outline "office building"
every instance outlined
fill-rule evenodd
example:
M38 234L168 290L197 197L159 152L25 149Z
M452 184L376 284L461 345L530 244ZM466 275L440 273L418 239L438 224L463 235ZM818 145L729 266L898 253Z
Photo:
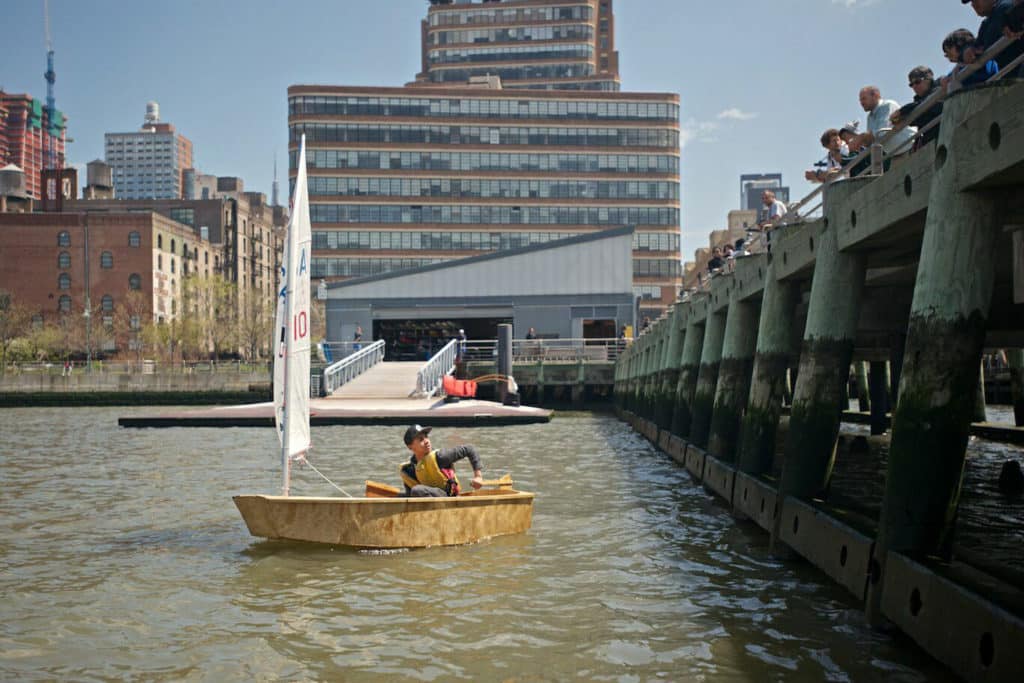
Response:
M506 88L529 89L572 89L614 91L619 89L618 54L614 48L614 20L611 0L569 1L548 1L524 0L500 2L447 2L434 0L430 4L427 17L422 23L422 69L413 85L463 83L480 76L498 76Z
M740 206L742 210L752 210L760 212L763 206L761 197L764 190L770 190L774 192L778 200L788 204L790 195L790 187L782 185L782 174L744 174L740 176L741 193Z
M54 168L62 168L64 163L67 121L62 112L56 110L53 123L49 121L44 101L25 94L9 94L0 90L0 167L12 165L24 172L24 191L28 198L38 200L43 198L42 172L47 166L47 154L52 146Z
M641 299L641 311L655 316L674 300L679 285L679 95L584 89L597 80L563 83L556 80L506 79L482 71L462 74L468 81L434 83L426 77L410 88L297 85L288 88L290 177L294 183L300 135L305 135L313 230L313 277L334 280L370 276L493 251L522 247L622 226L633 226L634 294ZM425 55L434 36L482 25L487 34L435 39L496 42L495 51L529 39L501 34L501 40L490 40L497 21L466 20L456 24L442 23L447 16L476 17L478 12L513 13L524 25L554 27L587 19L600 37L602 7L608 8L608 46L612 46L610 4L602 0L433 3L424 26ZM569 18L527 18L527 12L575 7ZM617 65L604 76L617 84Z
M193 148L190 140L176 131L173 125L159 121L159 105L155 102L148 102L144 122L139 131L127 133L106 133L105 138L105 161L112 167L115 196L121 199L178 199L184 196L185 170L193 168Z

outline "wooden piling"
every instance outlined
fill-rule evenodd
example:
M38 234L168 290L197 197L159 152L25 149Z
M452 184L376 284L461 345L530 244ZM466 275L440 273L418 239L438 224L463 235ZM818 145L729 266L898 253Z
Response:
M885 362L872 361L869 365L868 387L870 398L870 434L875 435L880 435L885 433L887 429L888 407L888 381Z
M858 178L834 182L825 190L825 220L817 240L818 246L798 374L790 417L780 489L780 494L806 498L823 493L831 473L845 392L841 384L847 380L860 308L867 256L862 252L839 252L837 232L842 224L854 220L846 200L871 180Z
M707 317L700 363L692 406L692 422L690 428L689 440L702 449L707 448L715 394L719 373L726 320L726 315L722 313L715 314L709 311Z
M876 616L889 550L911 554L948 554L963 474L965 456L996 269L997 242L1002 226L1004 195L1000 190L967 190L959 186L959 174L976 163L975 157L992 152L990 148L967 144L959 136L971 134L970 118L1006 90L1003 84L960 90L945 101L909 322L905 358L893 424L885 492L873 560L869 593L869 615Z
M1013 406L1015 423L1017 427L1024 427L1024 349L1006 349L1007 358L1010 372L1011 392L1011 398Z
M973 422L987 422L986 409L985 382L984 364L979 364L978 374L972 418Z
M756 304L740 300L740 288L735 280L730 286L730 297L724 332L722 352L714 398L708 443L708 452L726 462L735 462L737 446L740 434L740 422L749 397L752 371L756 347L760 310Z
M858 408L860 412L871 412L868 363L865 361L858 361L854 363L855 375L855 382L857 390Z
M675 304L663 323L668 326L666 344L662 364L661 378L656 399L655 421L662 430L671 428L674 399L678 379L682 341L685 330L680 328L686 323L682 304Z
M705 325L697 322L693 313L694 302L687 304L687 323L683 341L678 380L676 388L671 430L673 434L683 438L688 438L691 432L693 400L696 388L702 354Z
M768 255L765 282L748 405L742 419L740 440L737 452L739 470L752 474L771 472L774 459L777 429L785 393L790 359L795 354L797 333L792 324L799 299L799 291L794 283L776 280L773 258Z

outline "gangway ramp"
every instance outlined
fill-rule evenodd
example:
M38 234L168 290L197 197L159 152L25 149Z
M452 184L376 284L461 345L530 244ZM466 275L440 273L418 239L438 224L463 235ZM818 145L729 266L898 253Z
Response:
M423 366L423 362L380 362L342 386L330 395L327 399L406 399L417 389L417 373Z

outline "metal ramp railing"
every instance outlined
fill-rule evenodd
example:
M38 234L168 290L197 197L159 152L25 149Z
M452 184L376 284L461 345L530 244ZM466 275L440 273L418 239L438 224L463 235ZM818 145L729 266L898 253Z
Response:
M385 351L385 340L378 340L351 354L324 369L320 389L320 396L329 396L345 384L368 370L383 360Z
M417 374L417 386L411 396L422 398L431 398L441 387L444 376L448 375L454 369L456 360L459 354L460 340L454 338L440 350L428 361L422 367Z

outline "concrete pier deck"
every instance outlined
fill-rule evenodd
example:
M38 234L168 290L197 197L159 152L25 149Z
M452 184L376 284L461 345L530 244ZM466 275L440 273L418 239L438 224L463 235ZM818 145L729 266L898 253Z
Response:
M435 426L494 426L548 422L553 411L538 408L506 406L495 402L476 400L464 400L454 403L445 403L443 399L363 399L343 400L330 398L311 400L311 421L312 426L341 425L402 425L413 423ZM273 403L267 402L236 406L213 407L204 409L167 411L147 416L120 417L118 421L119 426L133 428L205 427L270 427L274 426Z

